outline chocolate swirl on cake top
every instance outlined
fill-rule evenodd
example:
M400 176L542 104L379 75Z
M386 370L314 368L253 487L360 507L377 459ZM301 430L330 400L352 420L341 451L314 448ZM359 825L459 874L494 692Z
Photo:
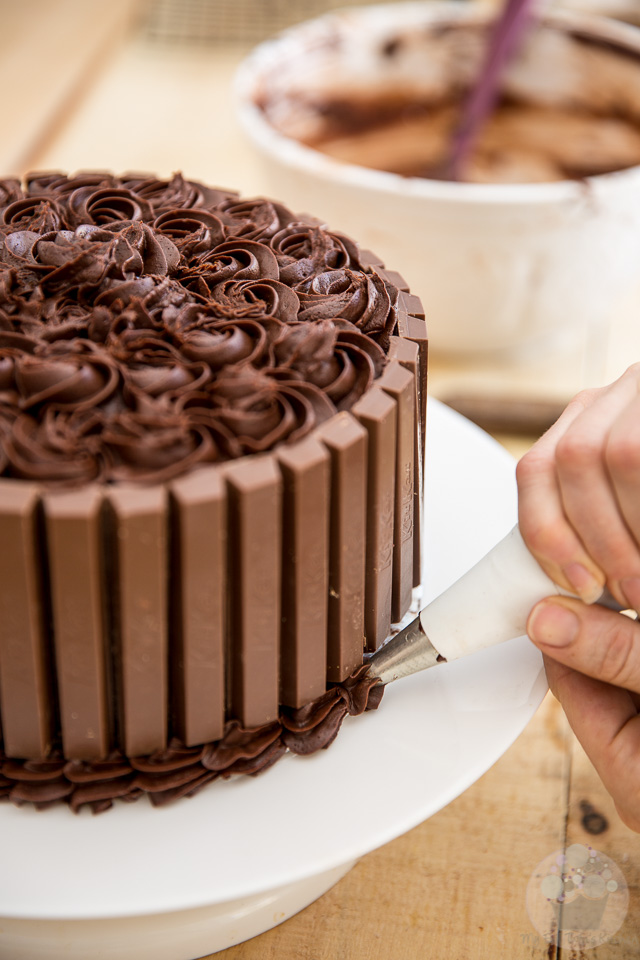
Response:
M63 483L168 480L204 463L226 460L300 439L339 410L349 409L383 370L389 338L396 324L397 289L359 258L357 247L348 239L300 219L282 205L260 198L249 200L175 176L166 181L144 176L82 172L71 178L59 173L29 175L23 188L17 180L0 180L0 476Z

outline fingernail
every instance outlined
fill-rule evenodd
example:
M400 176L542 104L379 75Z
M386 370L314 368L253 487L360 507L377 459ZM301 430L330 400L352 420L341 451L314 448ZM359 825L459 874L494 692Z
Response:
M576 637L579 629L579 621L576 615L560 603L554 602L542 602L535 607L528 620L527 628L529 636L535 641L549 646L560 647L568 646Z
M588 604L596 602L602 593L603 583L598 581L591 571L589 571L582 563L574 563L565 567L563 571L567 579L575 592L584 602Z
M631 610L640 611L640 578L634 577L630 578L625 578L620 581L620 587L624 596L629 604Z

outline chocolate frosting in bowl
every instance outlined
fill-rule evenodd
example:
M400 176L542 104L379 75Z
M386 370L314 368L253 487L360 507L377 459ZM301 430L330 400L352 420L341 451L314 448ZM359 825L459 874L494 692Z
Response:
M396 11L393 4L343 17L339 12L302 24L254 50L241 71L240 88L248 103L247 128L269 154L275 150L276 162L300 164L313 179L373 185L404 195L408 185L393 178L370 177L362 167L403 178L499 184L549 183L590 178L640 165L640 58L633 30L605 19L603 23L565 11L537 11L502 69L491 112L474 136L463 171L454 171L449 162L454 142L462 135L463 108L481 75L495 18L492 9L464 5L414 3ZM430 196L433 187L419 184L406 193L411 198ZM260 132L261 123L267 123L271 136ZM506 31L517 27L515 14ZM279 134L286 143L275 147ZM333 158L326 166L321 155Z

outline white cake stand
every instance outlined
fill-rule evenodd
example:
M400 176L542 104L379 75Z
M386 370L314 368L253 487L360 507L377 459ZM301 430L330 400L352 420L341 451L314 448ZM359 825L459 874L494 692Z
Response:
M213 783L191 799L153 810L144 799L133 805L120 804L104 815L73 814L64 806L43 812L1 804L2 865L0 885L0 958L22 960L193 960L241 942L282 922L324 893L364 854L397 837L441 809L481 776L515 740L542 701L546 688L540 655L525 637L389 685L379 711L346 720L337 741L328 750L307 758L287 756L261 777ZM427 450L426 599L431 599L481 557L515 523L516 497L513 459L481 430L430 399Z

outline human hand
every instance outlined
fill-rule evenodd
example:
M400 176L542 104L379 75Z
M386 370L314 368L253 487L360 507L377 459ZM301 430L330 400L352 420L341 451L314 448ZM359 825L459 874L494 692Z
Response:
M627 617L600 607L587 606L579 600L557 597L537 603L528 619L527 632L543 654L550 689L562 705L570 724L614 801L620 817L632 829L640 833L640 653L640 625Z
M630 368L619 380L607 387L584 392L573 400L557 422L518 464L519 522L524 541L547 573L560 585L580 596L583 601L557 597L540 602L530 614L528 633L544 655L550 687L562 704L571 725L616 803L622 819L632 828L640 832L640 625L631 619L590 605L606 584L619 602L635 610L640 609L640 364Z

